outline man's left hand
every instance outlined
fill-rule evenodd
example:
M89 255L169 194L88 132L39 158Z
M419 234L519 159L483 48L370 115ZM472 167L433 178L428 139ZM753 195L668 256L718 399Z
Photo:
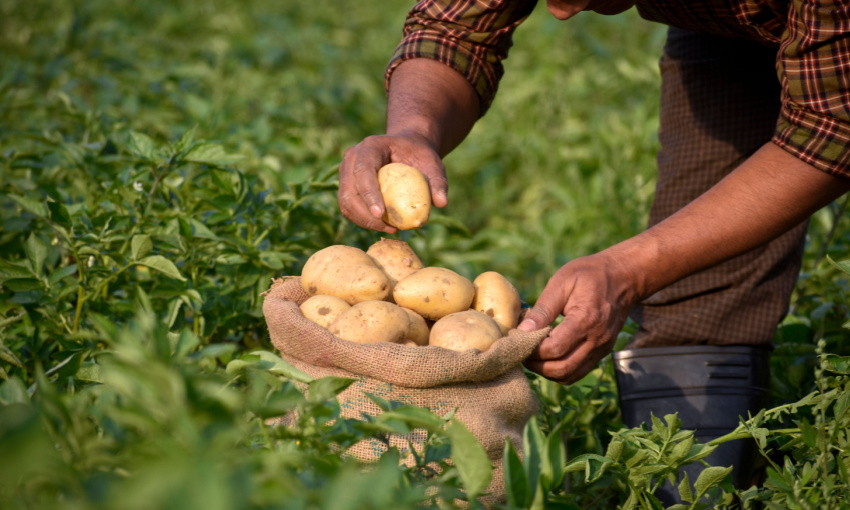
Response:
M548 282L542 294L518 328L524 331L534 331L548 326L561 314L564 318L540 344L525 363L529 369L551 380L564 384L574 383L590 372L599 361L612 350L618 335L626 321L630 309L637 299L637 294L632 287L622 264L603 253L577 259L563 266Z

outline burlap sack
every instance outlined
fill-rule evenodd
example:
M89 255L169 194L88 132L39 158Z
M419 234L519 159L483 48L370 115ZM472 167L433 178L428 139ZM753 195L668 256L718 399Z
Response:
M298 306L309 297L303 289L298 276L276 280L266 295L263 308L272 343L280 352L282 359L315 378L330 376L354 378L356 382L338 396L344 418L361 418L361 413L376 415L382 411L363 394L368 391L385 399L428 408L442 416L457 407L456 417L480 440L495 468L487 502L495 502L504 499L502 460L505 439L509 438L517 449L521 451L523 427L537 409L537 400L520 365L548 333L548 329L529 333L512 330L485 352L474 351L458 352L433 346L415 347L390 343L358 344L341 339L305 318ZM376 459L386 448L380 441L372 440L356 444L347 452L365 461ZM421 444L425 436L415 433L407 436L390 438L390 443L404 451L408 449L408 439Z

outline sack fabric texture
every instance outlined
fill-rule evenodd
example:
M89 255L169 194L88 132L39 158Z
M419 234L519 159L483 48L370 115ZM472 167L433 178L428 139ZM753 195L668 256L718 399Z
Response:
M520 365L548 333L548 329L528 333L513 330L484 352L474 350L459 352L433 346L410 346L392 343L359 344L341 339L304 317L298 306L310 296L302 288L299 277L285 277L275 281L266 295L263 308L271 340L283 359L314 378L329 376L352 378L356 381L338 396L342 417L362 419L362 413L375 416L382 410L363 393L369 392L385 399L427 408L441 416L457 408L455 416L476 436L494 465L493 480L482 502L491 503L504 500L502 456L506 438L521 452L523 427L537 410L537 399ZM364 461L376 460L387 448L381 441L371 440L355 444L346 453ZM409 439L415 446L424 444L426 434L415 431L408 435L391 437L389 442L403 453L409 449Z

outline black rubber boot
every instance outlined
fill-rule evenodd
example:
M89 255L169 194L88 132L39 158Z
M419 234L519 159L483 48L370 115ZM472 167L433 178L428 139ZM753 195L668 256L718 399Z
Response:
M769 363L770 349L750 346L684 346L625 350L613 353L621 409L624 423L631 428L647 423L651 427L651 413L662 419L664 415L677 413L685 429L697 430L695 436L702 444L733 431L739 425L739 416L746 418L749 412L754 415L766 405L769 394ZM719 446L705 461L712 466L733 466L733 483L740 489L747 489L751 484L757 451L752 440L736 440ZM654 494L667 505L682 503L677 488L668 483ZM684 468L692 485L704 468L700 462Z

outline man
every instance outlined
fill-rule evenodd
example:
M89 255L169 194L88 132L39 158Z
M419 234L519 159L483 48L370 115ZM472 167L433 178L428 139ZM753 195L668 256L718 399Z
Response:
M744 346L745 359L763 359L753 353L770 346L775 327L786 312L799 267L808 216L850 189L850 3L795 0L649 0L636 2L642 17L670 25L662 66L659 178L648 230L596 254L570 261L553 276L519 329L538 330L565 316L525 364L544 377L567 384L578 381L608 353L630 312L640 326L630 353L657 352L667 359L682 353L675 364L631 363L640 357L620 356L617 369L621 395L643 386L640 380L667 378L673 387L683 385L674 368L703 370L706 389L721 377L742 379L741 387L764 386L764 366L733 361L730 366L747 365L750 375L728 377L708 369L726 346ZM515 27L533 10L535 0L422 0L408 13L404 37L387 68L388 110L386 135L369 137L347 151L340 167L339 204L344 215L362 227L392 233L396 231L380 220L384 207L377 185L376 168L395 160L420 168L429 180L434 206L447 206L447 181L441 158L459 144L492 102ZM584 9L612 15L635 3L616 0L547 0L548 11L563 21ZM759 397L739 408L727 406L729 390L697 403L686 399L694 388L679 389L673 407L687 403L736 418L759 407ZM670 394L663 394L640 411L624 410L624 419L631 427L671 405ZM699 429L708 411L696 408L684 426Z

